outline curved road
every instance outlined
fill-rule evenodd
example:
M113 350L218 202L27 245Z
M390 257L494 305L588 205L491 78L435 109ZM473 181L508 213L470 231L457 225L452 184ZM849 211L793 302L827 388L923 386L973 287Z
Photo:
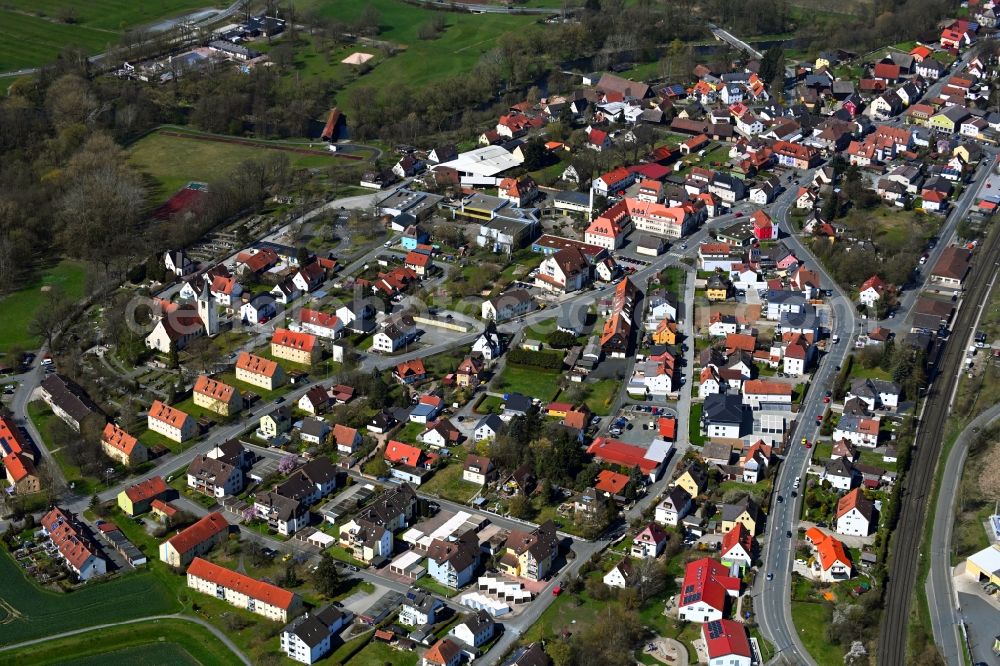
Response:
M779 469L773 495L781 494L787 499L782 503L774 503L769 514L762 569L753 592L755 598L754 609L764 636L774 644L777 659L796 664L815 664L799 637L791 615L790 593L797 532L802 497L791 497L796 479L805 477L812 453L799 443L803 437L815 441L818 431L816 416L826 411L823 399L825 389L831 386L846 355L853 347L853 338L858 328L854 305L821 264L792 232L789 211L794 204L797 188L787 183L787 188L773 204L772 215L786 235L781 238L792 251L820 276L823 288L833 290L834 298L830 300L832 319L824 324L841 339L838 344L828 346L829 351L815 370L806 399L802 403L789 438L789 448ZM802 182L811 181L814 171L809 170L798 179ZM766 581L766 573L773 573L773 581Z
M951 546L956 498L958 489L969 448L977 432L1000 417L1000 404L996 404L975 418L957 438L946 460L935 508L931 549L931 569L925 585L935 644L947 664L960 664L963 658L962 639L959 632L959 626L962 621L957 597L952 585Z
M157 615L127 620L115 623L103 624L51 635L46 637L0 647L0 652L9 651L58 639L91 632L112 627L148 622L152 620L161 620L165 619L187 621L197 624L208 630L217 638L246 666L251 666L251 662L241 650L221 631L206 621L199 618L176 614Z

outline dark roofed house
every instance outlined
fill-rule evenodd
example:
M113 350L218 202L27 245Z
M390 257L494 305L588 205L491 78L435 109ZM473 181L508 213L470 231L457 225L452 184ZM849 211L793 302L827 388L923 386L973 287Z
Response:
M48 404L52 411L75 430L79 432L83 423L89 419L105 419L98 407L81 387L68 378L58 373L52 373L42 382L40 388L41 397Z
M650 96L652 91L649 85L643 82L632 81L613 74L604 74L595 86L600 91L606 93L612 92L621 94L624 98L630 98L643 99Z
M949 246L943 250L940 258L931 271L930 278L930 283L953 288L961 288L970 269L972 251L965 248L953 246Z
M299 616L282 630L280 641L281 650L292 659L310 665L322 658L330 651L334 637L354 618L349 611L342 611L334 606L330 605L316 611Z

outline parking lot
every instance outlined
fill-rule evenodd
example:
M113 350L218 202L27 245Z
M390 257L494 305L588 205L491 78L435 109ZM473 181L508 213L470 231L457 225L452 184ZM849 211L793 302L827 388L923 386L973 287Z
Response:
M658 420L660 416L676 416L675 410L665 407L633 404L624 406L618 414L611 418L608 435L627 443L647 448L652 441L658 437Z

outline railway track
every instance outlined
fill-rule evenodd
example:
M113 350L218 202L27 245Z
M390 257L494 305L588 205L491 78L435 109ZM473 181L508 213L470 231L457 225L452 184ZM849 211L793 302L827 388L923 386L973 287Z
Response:
M988 297L989 276L996 267L995 263L1000 256L1000 233L993 229L976 256L967 282L968 287L948 341L939 359L917 434L916 445L910 468L903 481L900 512L890 549L890 561L886 587L885 606L881 622L877 652L879 666L905 666L910 607L920 565L920 547L924 532L924 523L950 411L950 400L957 382L964 351L964 341L975 320L976 306Z

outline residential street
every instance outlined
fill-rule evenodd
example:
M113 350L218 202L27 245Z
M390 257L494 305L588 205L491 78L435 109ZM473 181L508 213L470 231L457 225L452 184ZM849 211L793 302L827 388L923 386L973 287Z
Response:
M819 430L814 419L826 409L823 400L825 390L831 386L837 374L835 367L840 366L853 346L853 340L858 330L854 305L828 274L823 266L800 241L795 234L782 237L786 244L820 276L823 289L833 289L834 297L830 300L833 322L827 322L832 334L840 336L840 343L831 346L813 376L808 394L802 403L789 438L789 449L778 471L772 496L783 495L786 502L771 504L763 550L763 565L754 590L755 610L764 636L773 644L778 655L789 664L816 664L801 642L792 620L790 599L792 563L794 559L796 535L802 497L791 497L796 480L804 477L812 453L800 443L803 436L814 442ZM794 203L795 190L789 187L775 202L772 215L786 233L792 232L792 225L787 212ZM808 171L799 179L803 182L810 181L814 172ZM767 573L773 573L774 581L766 581ZM792 531L793 539L786 536L788 531Z

